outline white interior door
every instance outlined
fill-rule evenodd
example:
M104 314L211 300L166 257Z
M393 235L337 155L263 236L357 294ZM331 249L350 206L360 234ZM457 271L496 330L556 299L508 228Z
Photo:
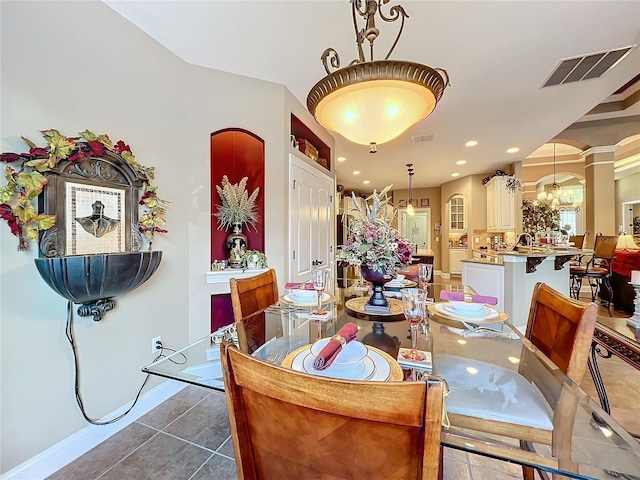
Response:
M331 278L335 278L334 259L334 227L335 221L334 196L335 184L334 179L318 171L294 155L290 153L290 166L291 190L289 196L289 275L286 281L295 282L310 281L313 261L319 261L330 269Z
M429 221L430 213L430 208L422 211L417 212L413 215L407 215L406 211L401 213L400 220L400 234L412 243L418 245L418 248L430 248L430 225Z

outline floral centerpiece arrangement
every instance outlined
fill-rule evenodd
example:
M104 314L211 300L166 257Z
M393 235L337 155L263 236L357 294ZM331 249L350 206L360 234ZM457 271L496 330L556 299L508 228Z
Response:
M218 230L227 230L233 226L239 233L241 226L247 224L256 228L255 224L260 220L257 210L256 199L259 192L259 187L255 189L249 196L246 186L249 177L243 177L238 184L233 184L229 182L228 178L225 174L222 179L221 186L216 185L217 192L222 202L222 205L216 205L218 211L215 215L218 220Z
M348 264L367 268L390 278L396 277L397 268L405 266L411 262L412 250L409 242L400 236L399 232L390 225L398 212L395 208L391 208L387 194L392 185L388 185L378 194L375 189L373 194L365 199L364 207L358 203L354 194L352 194L357 212L354 220L349 225L350 234L344 245L337 255L339 261Z
M560 213L553 208L552 202L545 198L541 198L534 200L524 198L522 208L523 216L523 231L534 236L536 232L551 231L556 231L560 229Z
M53 129L41 131L46 143L46 147L39 147L28 138L22 137L30 149L26 153L1 153L0 161L8 164L5 171L6 185L0 188L0 218L6 221L12 233L19 238L18 250L27 250L27 239L37 240L40 232L53 227L56 216L39 214L32 202L39 196L48 182L44 174L52 170L62 161L76 162L93 157L103 157L108 150L120 156L136 173L145 184L145 189L139 201L144 213L139 218L138 230L147 238L150 248L155 233L166 233L164 215L170 202L160 199L156 194L157 187L152 185L150 181L154 178L154 168L144 166L136 162L130 147L121 140L114 144L107 134L97 135L88 130L79 133L80 137L68 137Z

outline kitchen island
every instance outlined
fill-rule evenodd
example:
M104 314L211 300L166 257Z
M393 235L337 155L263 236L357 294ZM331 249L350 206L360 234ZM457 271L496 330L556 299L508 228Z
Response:
M474 259L463 260L462 283L470 286L483 295L490 295L498 298L497 308L507 313L514 326L523 327L527 322L533 288L537 282L543 282L568 297L570 284L568 262L576 255L593 253L589 250L565 249L526 248L522 247L519 251L474 251Z

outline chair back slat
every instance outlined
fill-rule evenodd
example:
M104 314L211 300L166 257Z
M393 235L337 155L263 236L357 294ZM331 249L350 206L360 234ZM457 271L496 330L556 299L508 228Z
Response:
M275 303L279 299L276 273L273 268L268 271L249 278L237 279L234 278L230 279L230 288L234 320L236 322Z
M275 478L290 479L351 478L384 479L395 478L436 479L438 475L440 437L443 401L443 384L435 378L427 382L374 382L339 380L304 374L263 362L225 344L222 353L225 386L230 417L238 476L242 479Z
M534 288L527 327L526 337L574 382L580 384L586 371L588 356L597 317L597 305L593 303L584 303L565 296L543 283L537 283Z

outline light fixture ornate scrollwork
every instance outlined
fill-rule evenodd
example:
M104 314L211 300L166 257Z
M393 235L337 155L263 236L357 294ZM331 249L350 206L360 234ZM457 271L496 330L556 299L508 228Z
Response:
M381 9L390 0L351 0L353 21L359 57L341 69L338 53L332 48L326 49L321 58L327 74L310 91L307 98L307 107L321 125L329 130L333 131L358 144L369 145L371 150L375 150L376 146L394 139L413 125L427 117L435 108L449 82L448 76L445 70L407 61L388 60L402 33L407 14L401 5L391 6L388 17ZM384 60L373 61L373 44L380 33L375 24L376 13L385 22L401 21L398 33ZM363 46L365 41L369 41L370 59L366 60ZM358 17L364 18L364 27L358 31Z

